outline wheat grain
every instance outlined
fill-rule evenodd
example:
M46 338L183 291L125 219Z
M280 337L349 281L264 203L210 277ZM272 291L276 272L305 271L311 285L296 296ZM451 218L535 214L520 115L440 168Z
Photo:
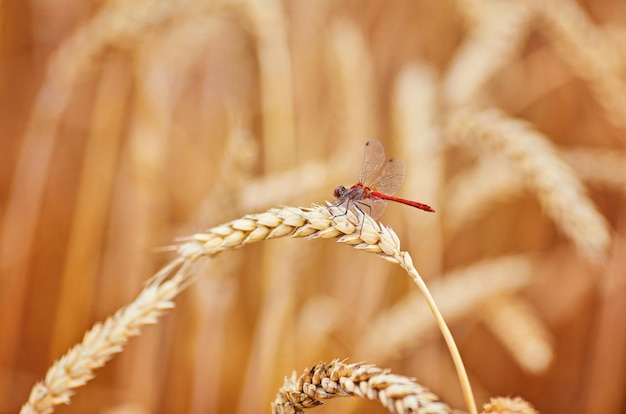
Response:
M451 116L447 125L449 142L465 146L469 149L485 154L501 154L509 160L512 168L516 169L530 188L537 194L540 204L561 230L587 258L593 261L604 261L611 241L607 222L596 209L573 172L558 156L554 148L547 138L523 121L511 118L496 109L480 111L468 108L457 112Z
M483 414L538 414L534 407L520 397L496 397L491 399L489 403L486 403L483 407Z
M285 382L272 405L272 413L277 414L292 414L303 413L305 408L311 408L322 404L322 400L340 397L357 397L380 401L392 413L418 413L422 414L451 413L451 409L445 404L439 401L438 397L413 380L404 376L393 374L388 370L379 368L373 365L359 363L347 364L338 360L334 360L327 364L318 362L312 369L307 368L301 376L297 377L295 373L289 378L285 378Z

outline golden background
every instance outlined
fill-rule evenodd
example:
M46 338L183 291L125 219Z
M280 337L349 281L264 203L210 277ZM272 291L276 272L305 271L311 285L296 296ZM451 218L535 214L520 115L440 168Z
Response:
M576 2L567 0L377 1L255 1L146 0L85 2L40 0L0 2L0 412L17 412L49 366L82 338L85 331L133 300L151 274L175 255L158 250L173 240L270 207L324 203L338 184L354 184L367 139L380 139L389 155L405 160L405 181L398 195L434 206L436 215L391 202L381 220L393 227L431 289L460 347L479 405L496 395L521 395L543 413L624 413L626 409L626 258L623 239L626 176L626 3L618 0ZM465 409L458 382L444 343L415 286L398 267L329 240L280 239L225 252L195 270L204 275L176 299L176 308L130 341L123 352L98 371L58 413L242 413L267 412L284 376L333 358L372 363L418 379L453 407ZM386 412L377 402L354 400L329 401L311 412Z

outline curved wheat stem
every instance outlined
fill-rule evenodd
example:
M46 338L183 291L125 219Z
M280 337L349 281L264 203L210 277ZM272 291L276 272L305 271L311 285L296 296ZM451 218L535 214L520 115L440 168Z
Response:
M321 362L309 369L307 368L301 376L297 377L295 371L291 378L285 378L285 382L272 405L272 413L277 414L293 414L304 413L303 409L314 407L322 404L322 400L340 397L358 397L379 400L390 412L399 413L452 413L451 409L445 404L439 401L438 397L413 380L404 376L393 374L388 370L379 368L373 365L359 363L347 364L336 359L327 364Z
M355 248L374 253L386 260L400 265L414 281L424 296L429 307L441 330L460 378L462 390L470 413L477 412L469 381L457 347L450 332L425 283L413 265L411 256L406 252L401 251L399 238L391 228L382 226L367 215L358 217L351 211L346 212L342 207L328 206L315 206L311 208L286 207L282 209L272 209L263 213L249 215L203 233L196 234L178 247L179 255L190 261L196 261L203 257L210 257L224 250L238 247L260 240L288 236L309 238L337 238L338 242L345 243Z
M134 301L101 324L97 324L86 333L82 342L74 347L50 368L44 381L35 385L26 404L22 407L22 413L50 413L55 405L69 402L73 389L83 385L94 376L93 370L102 366L116 353L120 353L129 337L139 335L142 326L156 321L163 310L173 307L172 299L192 282L188 266L201 259L211 257L225 250L241 247L247 244L267 239L289 236L299 238L336 238L338 242L347 244L354 248L377 254L384 259L398 264L405 269L420 289L439 325L456 367L469 411L473 414L477 412L467 375L454 340L426 285L413 265L409 254L400 250L400 240L391 228L382 226L367 215L358 217L353 211L330 205L307 208L285 207L281 209L271 209L261 214L251 214L187 238L175 248L180 256L157 273ZM167 278L177 266L179 269L171 279Z

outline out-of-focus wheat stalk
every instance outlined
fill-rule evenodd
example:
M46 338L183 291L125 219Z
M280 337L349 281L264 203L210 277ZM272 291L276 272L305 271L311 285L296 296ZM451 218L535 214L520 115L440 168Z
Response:
M444 223L444 228L448 235L454 234L463 227L476 221L484 214L488 214L493 206L500 202L509 201L522 192L524 185L522 178L512 170L503 158L497 156L477 160L476 164L456 176L447 184L445 200L447 209L447 215Z
M105 65L94 105L91 133L88 138L82 170L79 174L80 180L72 226L65 259L59 300L55 318L50 350L56 355L68 345L63 342L69 337L77 337L87 324L90 313L89 309L96 293L97 281L96 273L101 263L101 257L99 253L102 248L103 236L106 230L105 218L108 213L114 187L115 173L118 162L122 134L128 111L127 102L131 87L130 78L126 72L126 66L121 58L116 58ZM76 296L77 291L82 293Z
M256 36L263 117L263 135L267 138L264 143L272 146L265 149L264 154L267 158L266 167L278 169L284 166L295 152L295 115L293 85L293 77L291 65L291 58L288 43L288 27L283 2L273 0L260 3L253 0L242 3L246 6Z
M582 381L587 384L582 389L581 404L585 413L608 413L622 411L624 404L624 391L626 384L626 373L622 367L626 357L623 346L626 341L626 327L623 317L626 313L626 274L624 270L626 266L626 240L622 237L616 238L607 268L606 277L601 280L598 298L600 303L597 313L593 316L594 335L590 339L591 345L591 360ZM618 234L623 234L626 229L626 223L622 222L617 230Z
M184 0L177 3L148 0L132 2L108 2L84 25L60 45L48 60L43 81L33 101L7 200L7 205L0 233L0 263L10 267L17 263L25 263L33 243L37 220L40 215L46 180L62 117L69 103L76 80L95 63L102 52L114 44L121 45L156 27L179 13L195 13L200 3L194 0ZM27 277L23 265L13 267L8 274L12 275L2 292L11 292L7 297L1 296L0 305L0 318L6 335L0 347L13 347L19 343L20 321L21 313L14 310L21 309ZM1 353L9 356L15 351L10 349Z
M593 185L597 185L604 188L622 191L626 191L626 158L626 152L593 148L573 148L563 152L562 153L564 159L576 172L579 177Z
M611 241L608 225L604 218L596 209L586 194L582 185L571 169L559 157L553 146L548 139L525 122L508 117L497 109L481 110L465 109L456 112L449 118L447 126L447 138L450 142L484 154L500 154L510 161L510 166L520 173L527 186L536 193L542 207L555 222L560 229L588 259L601 262L605 259Z
M430 290L438 302L439 307L449 323L461 318L496 295L516 291L530 283L533 270L532 260L529 256L515 255L476 263L448 273L430 283ZM435 322L429 317L429 312L422 298L413 294L407 294L405 298L398 301L394 306L378 315L369 325L369 329L360 341L356 353L368 359L383 360L399 353L406 346L415 346L423 335L435 327Z
M452 411L446 404L439 401L438 397L413 380L404 376L393 374L388 370L379 368L373 365L359 363L347 364L338 360L334 360L327 364L320 362L309 369L307 368L299 378L294 371L292 377L285 378L285 382L272 405L272 413L277 414L297 414L304 413L304 409L313 407L323 404L322 400L340 397L357 397L380 401L390 412L402 414L407 413L451 413Z
M545 20L549 29L547 33L564 59L569 63L579 76L588 81L595 93L598 100L607 112L608 118L613 124L621 128L626 128L626 84L621 76L622 64L620 50L610 37L593 23L577 2L570 0L554 0L550 1L532 0L532 5Z
M334 93L330 96L335 102L338 112L337 123L343 127L338 133L346 139L346 143L362 140L366 137L376 137L378 133L377 114L377 101L375 91L376 80L371 53L359 28L353 23L346 19L333 22L326 40L327 54L332 74L329 79Z
M256 320L251 337L251 348L245 370L244 382L240 385L241 391L237 411L242 414L253 412L265 404L273 389L272 383L266 378L273 378L279 367L277 363L284 356L283 351L287 342L285 333L293 324L297 307L297 291L300 278L307 266L313 266L310 250L304 249L296 243L291 243L284 246L275 246L271 251L272 256L268 257L263 267L263 271L267 276L265 281L267 286L262 296L260 310L256 316Z
M499 295L487 300L482 313L483 319L491 330L507 348L521 367L526 371L533 374L540 374L548 368L554 357L553 346L554 341L550 332L528 303L512 295Z
M437 123L438 85L434 69L418 62L414 61L405 65L397 76L393 98L393 122L395 134L398 138L403 157L419 168L412 168L412 173L406 174L402 192L423 201L427 204L435 206L440 199L439 192L443 186L445 165L442 146L440 142L440 129ZM431 216L426 220L406 220L406 236L411 245L417 245L416 260L425 273L433 275L440 274L442 265L441 214ZM420 234L430 234L427 241Z
M306 209L291 207L270 210L259 214L252 214L187 238L175 248L180 256L154 276L135 301L119 311L102 325L98 324L87 333L82 343L73 348L50 368L44 381L35 385L26 404L22 408L23 413L50 412L55 405L68 402L73 389L83 385L94 376L93 370L102 366L116 353L121 352L128 338L140 334L139 328L148 323L154 323L160 312L173 306L171 299L193 281L188 271L190 264L224 251L262 240L288 236L299 238L337 238L338 242L375 254L386 260L399 264L419 287L439 325L456 367L469 411L476 414L476 408L466 372L451 334L422 278L414 267L410 255L400 250L400 240L390 227L383 227L369 216L357 217L353 211L345 212L343 208L332 206L317 206ZM171 279L165 280L173 269L183 264Z
M506 202L520 195L524 189L524 181L502 158L497 156L493 158L485 158L477 161L476 165L454 178L447 186L445 199L446 205L446 219L444 223L447 232L453 234L462 227L476 220L490 211L490 207L499 202ZM579 178L590 185L613 190L626 191L626 171L623 167L626 163L626 154L617 151L592 148L575 148L559 152L560 157L568 164Z
M515 0L487 1L480 2L481 13L474 16L479 19L473 26L470 33L464 40L449 67L442 86L443 99L446 104L455 107L468 103L475 99L495 73L511 61L518 53L527 33L532 14L530 9L524 2Z

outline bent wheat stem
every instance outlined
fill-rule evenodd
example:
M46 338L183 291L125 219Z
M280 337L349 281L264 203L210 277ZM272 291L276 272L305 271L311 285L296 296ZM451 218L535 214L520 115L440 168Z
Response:
M338 242L375 254L388 261L400 264L414 280L426 298L427 302L441 329L454 361L468 408L471 414L477 413L468 379L458 351L447 326L425 284L413 266L410 254L401 251L399 238L390 227L384 227L368 216L358 218L354 212L330 205L307 208L286 207L257 214L251 214L186 238L175 248L179 256L150 279L146 286L133 302L122 308L102 323L98 323L84 335L83 341L72 348L48 370L45 379L34 386L27 402L22 408L21 413L50 413L56 405L69 402L74 388L78 388L94 377L94 370L102 366L116 354L122 352L126 343L130 337L139 335L141 326L156 323L162 312L173 307L173 298L191 284L192 276L189 270L192 263L211 257L225 250L241 247L247 244L263 240L288 236L298 238L336 238Z
M192 262L206 256L210 257L226 249L239 247L259 240L286 236L310 238L325 238L338 237L338 242L346 243L355 248L374 253L386 260L398 264L409 274L424 296L430 309L438 324L451 354L460 380L463 394L470 413L477 413L476 405L460 354L448 327L425 283L413 265L411 256L406 252L401 251L399 238L391 228L382 226L369 216L358 217L351 211L346 212L342 208L330 205L325 207L317 206L307 209L288 207L281 209L272 209L264 213L248 215L242 218L193 236L180 246L179 254Z

